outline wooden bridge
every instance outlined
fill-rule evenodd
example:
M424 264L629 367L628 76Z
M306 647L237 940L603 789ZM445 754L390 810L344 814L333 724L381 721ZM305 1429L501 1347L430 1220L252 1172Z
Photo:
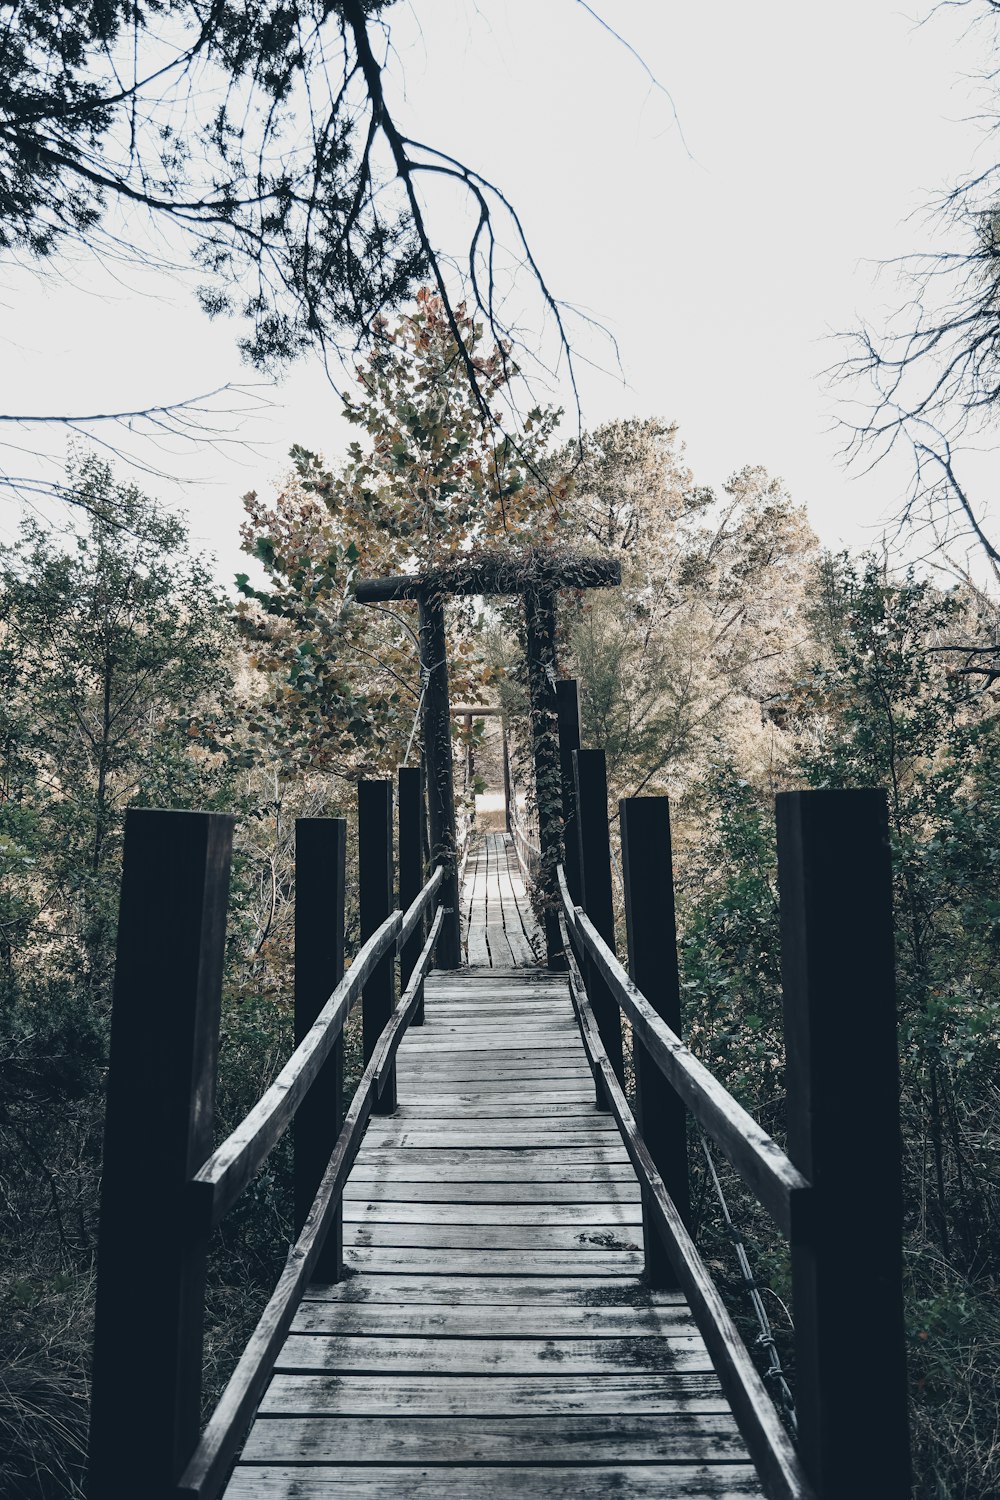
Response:
M794 793L778 798L778 821L788 1084L787 1155L681 1043L667 800L628 798L619 807L629 966L616 957L603 754L573 749L573 842L544 937L526 895L522 832L484 837L469 850L456 908L446 906L447 871L427 868L420 772L400 771L395 839L391 782L361 782L358 813L361 948L343 972L346 823L331 818L300 821L296 849L296 1052L236 1132L215 1147L212 1118L232 820L212 814L139 812L128 815L113 1029L100 1246L89 1499L358 1500L552 1496L900 1500L910 1494L901 1296L898 1111L888 846L884 797L874 791ZM782 1421L687 1230L686 1116L721 1149L792 1243L798 1436ZM202 1314L209 1236L294 1120L297 1237L271 1300L206 1428L200 1422ZM345 1113L340 1102L342 1030L355 1000L362 1001L365 1071ZM431 968L445 923L454 922L460 966ZM555 921L562 948L547 969L538 960Z

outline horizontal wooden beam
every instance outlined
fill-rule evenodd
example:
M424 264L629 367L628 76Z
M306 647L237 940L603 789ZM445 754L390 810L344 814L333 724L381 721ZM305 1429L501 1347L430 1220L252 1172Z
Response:
M562 557L537 552L527 555L494 553L449 565L430 574L418 573L359 580L355 593L359 603L377 603L420 598L425 593L440 596L502 595L523 593L527 589L541 589L613 587L621 584L621 565L619 560L596 556Z
M572 906L562 866L559 867L559 884L565 918L655 1064L709 1136L716 1143L792 1243L806 1242L812 1235L813 1187L772 1139L655 1012L580 908Z
M371 1112L398 1047L418 1006L420 980L425 976L444 915L440 907L402 1002L385 1026L359 1082L332 1155L303 1228L290 1253L274 1291L174 1491L176 1500L212 1500L219 1494L270 1376L278 1353L315 1268L366 1131Z
M595 1017L576 963L570 956L570 994L591 1067L601 1077L608 1102L677 1275L722 1386L770 1500L816 1500L800 1460L751 1357L641 1137L630 1108L604 1048ZM564 937L568 937L565 921L560 913Z

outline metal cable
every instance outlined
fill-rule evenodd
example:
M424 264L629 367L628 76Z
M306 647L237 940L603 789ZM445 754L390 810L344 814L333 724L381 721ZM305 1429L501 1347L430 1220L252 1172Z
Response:
M728 1234L734 1245L742 1276L761 1330L754 1344L767 1350L769 1367L763 1378L774 1383L779 1398L793 1432L797 1432L797 1421L793 1396L785 1378L769 1319L750 1266L742 1236L734 1225L705 1134L699 1130L702 1146L726 1225Z

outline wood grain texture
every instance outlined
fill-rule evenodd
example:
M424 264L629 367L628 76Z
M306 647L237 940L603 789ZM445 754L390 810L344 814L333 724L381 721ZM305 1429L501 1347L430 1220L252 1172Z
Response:
M262 1405L261 1412L270 1416L321 1414L331 1416L500 1416L577 1414L595 1416L652 1415L682 1411L723 1415L728 1409L716 1376L706 1373L658 1374L603 1375L599 1385L589 1376L559 1374L523 1376L497 1374L465 1376L396 1375L390 1385L381 1375L276 1375Z
M418 1466L370 1467L286 1467L270 1465L239 1467L228 1490L230 1500L358 1500L434 1500L590 1500L606 1500L612 1496L641 1500L745 1500L762 1494L754 1470L745 1464L727 1465L564 1466L560 1469L531 1465L422 1468Z
M593 1107L593 1082L565 980L515 964L543 945L506 843L494 837L471 852L462 897L464 954L479 967L433 973L425 981L425 1026L406 1034L396 1058L399 1106L394 1115L371 1121L344 1192L344 1278L307 1289L227 1492L231 1500L433 1497L515 1497L693 1497L729 1500L763 1494L684 1296L676 1290L651 1291L643 1278L641 1194L615 1121Z

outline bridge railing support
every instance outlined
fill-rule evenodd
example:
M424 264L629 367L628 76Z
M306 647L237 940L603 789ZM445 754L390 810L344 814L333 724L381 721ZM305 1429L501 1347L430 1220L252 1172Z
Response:
M784 793L777 800L789 1156L815 1189L812 1231L792 1247L799 1452L820 1500L852 1494L858 1500L904 1500L911 1493L902 1289L902 1205L897 1024L894 979L891 870L886 797L881 790L833 790Z
M294 960L295 1006L295 1046L302 1042L344 974L344 941L346 878L346 820L337 818L298 818L295 827L295 937ZM338 1036L314 1086L304 1099L293 1123L295 1232L300 1234L339 1135L342 1120L343 1038ZM317 1264L316 1279L333 1283L340 1280L343 1254L342 1208L338 1206Z
M400 907L405 911L416 898L425 883L423 774L421 767L399 767L398 772L398 851ZM420 954L426 935L427 924L425 920L402 947L400 955L400 990L405 990ZM421 1026L424 1021L423 983L412 1024Z
M393 910L393 785L388 779L358 782L359 896L361 937L364 942L379 928ZM385 1026L391 1018L395 1002L395 981L393 955L387 952L376 966L364 987L362 1006L363 1055L365 1064L369 1062ZM394 1063L383 1092L373 1105L373 1113L392 1114L396 1108L396 1083Z
M615 953L615 939L608 815L608 802L605 754L602 749L573 751L581 905L608 948ZM608 988L604 978L588 956L585 961L585 980L604 1047L619 1082L624 1083L621 1017L618 1006ZM598 1107L608 1108L603 1084L598 1078L596 1086Z
M625 798L619 803L628 949L629 978L676 1035L682 1035L669 809L666 796ZM642 1039L632 1034L636 1089L636 1119L641 1136L685 1224L690 1225L686 1124L687 1111L678 1094L666 1084ZM643 1231L646 1271L651 1285L662 1288L676 1287L679 1282L658 1229L647 1191L643 1193Z
M101 1198L95 1340L87 1491L92 1500L111 1500L129 1491L162 1500L170 1494L199 1435L204 1301L208 1229L191 1227L184 1197L190 1179L212 1153L217 1054L233 819L220 814L131 810L126 817Z

